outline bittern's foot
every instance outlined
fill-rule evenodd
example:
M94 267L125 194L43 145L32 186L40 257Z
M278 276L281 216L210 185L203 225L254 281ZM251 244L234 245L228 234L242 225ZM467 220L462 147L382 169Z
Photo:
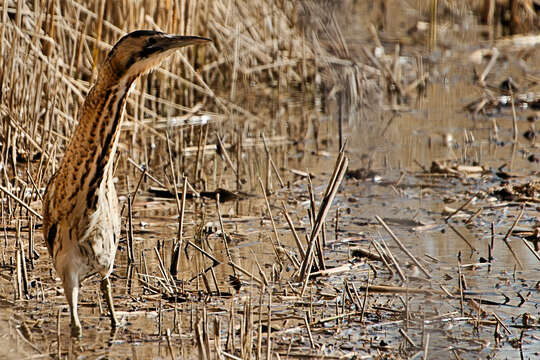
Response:
M81 338L82 336L82 328L80 323L73 323L72 321L71 326L71 337L74 338Z

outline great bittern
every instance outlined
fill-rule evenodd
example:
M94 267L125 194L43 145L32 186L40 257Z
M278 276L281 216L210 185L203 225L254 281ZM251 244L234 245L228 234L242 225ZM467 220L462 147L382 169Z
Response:
M55 268L61 279L70 310L72 337L80 337L82 332L77 310L79 287L83 280L97 273L101 276L101 289L107 303L113 329L117 325L109 277L112 271L120 230L120 218L117 195L113 182L113 159L117 148L121 124L127 97L137 77L152 70L177 49L188 45L205 43L211 40L202 37L169 35L161 32L141 30L133 32L121 38L114 46L101 66L97 80L87 96L80 112L79 122L59 168L48 184L43 203L43 230L48 250L53 260Z

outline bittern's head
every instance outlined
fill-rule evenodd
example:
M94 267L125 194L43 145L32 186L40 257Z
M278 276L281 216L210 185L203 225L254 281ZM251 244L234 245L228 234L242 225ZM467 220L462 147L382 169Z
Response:
M139 30L128 34L121 38L114 46L108 55L105 64L108 63L113 71L119 79L124 77L135 78L157 67L162 61L176 50L182 47L194 44L203 44L212 40L196 36L187 36L171 35L157 31L147 30Z

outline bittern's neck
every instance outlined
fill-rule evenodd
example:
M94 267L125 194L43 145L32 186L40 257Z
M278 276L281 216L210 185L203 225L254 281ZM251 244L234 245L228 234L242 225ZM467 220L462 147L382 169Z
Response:
M85 200L87 208L94 208L96 203L96 191L104 181L108 181L112 177L113 167L113 159L117 148L121 124L127 97L135 78L118 80L112 70L106 67L101 70L98 80L87 96L80 112L79 123L68 147L58 173L55 180L64 182L64 194L73 201L73 207L77 202Z

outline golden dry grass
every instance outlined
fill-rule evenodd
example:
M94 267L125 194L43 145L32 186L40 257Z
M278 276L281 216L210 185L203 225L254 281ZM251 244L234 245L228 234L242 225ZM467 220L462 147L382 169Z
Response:
M123 153L137 161L152 165L153 155L147 153L147 144L158 144L157 154L163 149L164 132L154 131L156 126L168 127L177 149L197 144L199 127L180 126L191 119L197 124L197 116L209 115L202 120L212 122L223 136L248 120L257 126L279 124L273 103L281 101L279 93L298 88L306 97L315 92L307 80L314 77L313 50L305 43L303 35L297 26L299 15L294 4L287 2L262 1L247 5L229 1L168 1L159 3L127 1L111 3L103 1L48 1L36 2L7 1L8 7L3 7L0 34L0 65L2 132L2 154L4 176L15 187L15 179L30 188L33 181L39 189L53 172L76 124L78 110L86 93L97 75L95 70L114 42L127 32L146 28L181 34L193 34L211 37L215 42L206 48L194 48L176 56L159 70L138 82L135 93L130 98L126 117ZM279 133L285 126L268 126ZM30 160L36 166L27 166Z

